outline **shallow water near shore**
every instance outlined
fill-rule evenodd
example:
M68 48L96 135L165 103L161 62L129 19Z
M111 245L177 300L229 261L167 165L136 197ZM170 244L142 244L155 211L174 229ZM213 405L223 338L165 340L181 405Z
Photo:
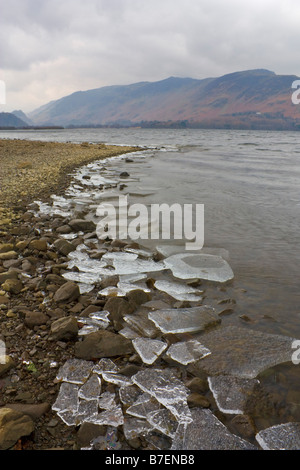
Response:
M300 198L300 134L285 132L211 131L205 130L163 130L121 129L91 130L82 129L43 132L14 132L0 133L0 137L42 140L103 142L120 145L141 145L141 152L132 156L130 163L124 158L115 158L109 161L90 165L77 172L76 181L67 193L67 197L75 197L77 209L90 207L90 218L95 218L95 211L102 198L108 202L112 202L109 192L113 191L114 181L123 170L131 175L123 181L134 202L141 202L147 205L155 203L205 204L205 248L215 248L225 253L234 274L234 281L222 289L225 294L235 302L233 310L222 316L222 325L247 327L268 334L278 334L300 339L299 280L300 245L299 228ZM279 365L266 379L266 385L285 400L290 390L294 391L288 400L294 411L294 419L300 421L299 365ZM206 287L205 297L219 299L222 287L213 284ZM155 250L161 241L141 240L143 247ZM92 182L99 185L104 184L113 186L105 192L96 190ZM91 175L91 191L88 184L82 189L82 176ZM102 165L107 168L103 180L99 176ZM166 245L176 245L167 241ZM144 151L143 147L152 148ZM65 205L62 199L59 204Z
M150 187L149 196L138 197L134 200L146 204L159 203L204 204L205 218L205 239L204 246L222 248L228 250L235 277L235 287L240 289L241 294L237 301L237 311L256 321L259 327L272 332L300 336L300 290L300 249L299 223L300 213L300 138L297 132L189 130L110 129L77 129L50 131L17 131L1 132L0 137L67 142L100 142L119 145L138 145L154 149L145 153L145 158L134 158L133 163L120 165L118 158L118 170L129 172L133 179L124 181L130 191ZM156 246L157 240L149 245Z

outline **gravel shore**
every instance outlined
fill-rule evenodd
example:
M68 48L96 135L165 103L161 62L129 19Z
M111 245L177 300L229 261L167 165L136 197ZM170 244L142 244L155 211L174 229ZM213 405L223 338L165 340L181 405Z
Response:
M61 194L68 184L71 172L78 167L94 161L130 152L138 149L130 147L110 146L101 143L97 144L83 143L79 144L21 140L11 140L1 139L0 144L0 226L6 225L24 211L25 206L35 198L47 200L51 194Z

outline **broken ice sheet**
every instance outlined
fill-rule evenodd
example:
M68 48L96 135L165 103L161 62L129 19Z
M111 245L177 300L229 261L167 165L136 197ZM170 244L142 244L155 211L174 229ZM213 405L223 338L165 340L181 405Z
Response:
M75 414L74 412L75 418L75 422L77 426L88 420L92 418L98 414L98 400L93 399L95 400L80 400L79 407Z
M234 277L232 270L228 263L220 256L205 254L185 254L177 254L169 257L164 260L165 266L170 269L175 277L182 279L195 279L193 278L202 279L223 283L230 280Z
M247 378L254 378L261 372L280 363L291 362L291 355L293 338L279 335L270 334L251 329L232 326L219 328L203 334L198 338L201 343L211 351L210 355L189 366L196 369L199 368L209 375L213 376L221 374L236 376Z
M108 410L112 408L116 407L115 394L110 392L105 392L99 397L98 404L99 408Z
M124 418L122 410L120 406L116 406L112 408L99 413L96 415L87 419L86 422L89 422L98 425L108 425L117 427L124 424Z
M63 412L67 411L69 412L73 412L77 411L79 405L79 401L78 394L79 386L75 384L65 382L61 384L56 400L52 406L52 410L59 412Z
M138 315L132 314L124 316L124 320L131 329L137 331L137 333L149 338L153 338L157 337L158 331L153 322L149 320L147 314L145 314L139 313Z
M143 436L153 430L153 428L147 421L135 418L126 418L124 422L123 430L125 438L129 440L134 439L140 436Z
M166 354L169 357L179 363L186 365L192 362L194 362L212 353L208 349L196 340L190 340L176 343L170 346Z
M126 414L127 413L138 418L146 418L148 414L148 413L158 410L160 407L160 403L153 397L149 394L147 393L143 393L143 394L139 396L135 402L126 410Z
M257 441L261 447L265 450L300 450L300 422L289 422L282 424L273 426L268 428L261 431L255 436Z
M125 386L120 388L119 390L119 394L120 400L124 405L129 406L136 402L136 401L141 394L143 394L143 393L139 388L134 385L128 385L130 386Z
M93 372L98 374L101 375L105 372L117 373L119 370L118 366L110 359L108 358L103 358L95 365L94 366L92 370Z
M180 380L175 377L172 370L168 369L149 369L139 372L132 377L133 383L143 390L151 395L164 406L171 411L178 421L185 422L189 422L191 418L190 411L187 404L188 390Z
M127 386L132 384L132 382L130 378L122 375L120 374L109 372L102 372L102 377L104 381L117 385L117 386L122 387Z
M116 259L112 262L115 269L115 274L120 274L118 275L127 274L146 273L150 272L161 271L167 268L165 266L162 262L156 262L152 260L137 259L129 261L122 259ZM130 254L132 253L128 253L128 255Z
M199 302L203 299L200 295L204 291L200 291L192 287L179 282L168 281L162 280L158 280L154 283L155 288L166 293L172 297L177 300L186 301L194 301Z
M230 433L223 423L216 418L210 410L199 408L195 408L191 410L192 420L190 423L179 424L172 445L172 450L252 450L256 450L255 446L235 435Z
M144 363L149 364L153 364L158 357L163 353L167 347L166 343L162 341L148 338L134 338L132 343L136 351L142 359Z
M79 317L78 319L78 323L81 324L85 325L84 327L80 329L78 333L79 335L83 335L96 331L100 329L105 329L109 326L110 322L109 317L108 319L109 313L108 311L101 311L92 313L87 317Z
M60 381L68 382L76 384L83 384L87 380L94 365L92 361L88 361L79 359L68 359L65 363L59 370L56 377L57 380Z
M208 378L209 387L212 392L218 407L221 412L231 414L243 414L246 410L247 402L253 392L255 387L259 384L259 381L255 379L248 379L231 376L220 375L218 376Z
M84 384L80 387L78 395L80 399L81 398L88 401L98 399L99 396L101 392L101 380L97 374L92 374Z
M173 415L167 408L163 408L159 410L154 410L147 414L147 421L156 429L164 434L169 437L174 438L178 426L178 422Z
M120 282L115 286L109 286L105 288L98 292L98 295L105 296L119 296L123 297L127 295L128 293L137 289L141 289L145 291L146 292L150 292L150 289L145 285L146 286L139 285L135 285L128 282Z
M198 306L200 307L158 310L149 313L148 318L155 323L156 326L164 333L174 333L197 332L205 329L206 327L215 325L221 322L220 318L217 315L212 307L206 306Z

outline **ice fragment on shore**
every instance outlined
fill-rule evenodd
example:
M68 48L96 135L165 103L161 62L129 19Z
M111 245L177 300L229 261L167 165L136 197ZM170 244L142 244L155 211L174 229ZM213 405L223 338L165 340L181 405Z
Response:
M76 412L79 406L79 400L78 396L79 386L75 384L71 383L63 382L60 387L56 400L52 406L52 410L59 412Z
M143 436L153 430L153 427L146 421L141 419L133 418L126 418L124 422L123 430L125 438L129 440L130 439L134 439L140 436Z
M117 427L124 424L124 418L122 410L120 406L116 406L112 408L99 413L96 415L88 418L86 421L97 425L108 425L112 426Z
M139 388L134 385L128 385L130 386L125 386L120 388L119 390L119 394L120 400L124 405L131 405L136 402L137 398L143 393Z
M57 374L56 379L59 381L67 382L75 384L83 384L87 380L94 365L92 361L87 361L79 359L68 359L65 363L59 370Z
M110 392L105 392L99 397L98 404L99 408L108 410L112 408L116 407L115 394Z
M147 416L150 412L158 410L160 407L160 405L158 401L148 393L143 393L143 394L139 396L135 402L126 410L127 413L138 418L146 418Z
M103 358L93 367L92 371L97 374L101 375L106 372L117 373L119 370L118 366L110 359L108 358Z
M110 372L102 372L102 377L104 381L114 384L120 387L131 385L132 383L131 379L123 375Z
M248 379L232 376L218 375L220 376L210 377L208 379L209 387L212 392L219 410L224 413L233 414L243 414L246 410L246 406L250 396L259 381L255 379Z
M79 404L78 410L74 414L75 422L77 426L88 420L92 418L98 414L98 400L93 399L95 400L81 400Z
M163 333L174 333L199 332L209 326L215 325L221 322L220 318L216 314L213 308L208 306L200 306L198 307L188 308L168 309L158 310L151 312L149 312L148 317Z
M185 254L177 254L169 257L164 260L166 268L170 269L175 277L182 279L195 279L193 278L202 279L223 283L230 280L234 277L232 269L227 262L220 256L205 254Z
M196 340L190 340L176 343L170 346L166 354L169 357L179 363L186 365L192 362L194 362L212 353L208 349Z
M153 364L156 360L163 352L167 347L166 343L159 340L152 339L148 338L137 338L132 341L132 343L136 351L142 359L144 363L149 364Z
M254 378L261 372L278 364L291 361L292 346L293 338L273 334L269 334L251 329L232 326L219 328L201 335L200 342L211 351L211 355L204 358L199 362L199 367L209 375L220 375L218 374L232 375L247 378ZM198 362L190 366L197 368Z
M79 317L78 319L78 323L84 325L79 331L77 335L82 336L88 334L92 332L97 331L100 329L105 329L109 326L110 322L109 318L108 320L109 312L107 311L101 311L92 313L87 317Z
M78 395L80 399L81 398L88 401L92 401L97 400L101 392L101 380L97 374L92 374L84 384L80 387Z
M170 410L177 420L181 422L189 422L191 419L191 414L187 404L188 390L180 380L176 378L172 371L169 369L160 370L156 369L149 369L139 372L132 377L132 381L140 388L154 397L157 401Z
M163 409L151 411L152 412L148 413L146 419L153 427L167 436L173 438L175 437L176 431L178 426L178 422L170 411L165 408L161 408Z
M256 435L256 439L260 446L265 450L300 450L300 422L289 422L282 424L273 426L268 428L261 431Z
M129 261L118 259L113 260L113 265L115 269L115 274L120 274L118 275L127 274L146 273L150 272L161 271L167 268L165 266L162 262L156 262L152 260L137 259Z
M166 245L158 245L156 248L157 253L166 258L177 254L182 254L185 248L181 245L170 245L164 244ZM224 260L229 261L230 256L228 250L221 248L207 247L203 247L200 252L199 250L195 251L189 251L189 255L198 254L206 254L210 255L221 256Z
M179 282L166 281L162 280L158 280L154 283L155 288L168 294L172 297L177 300L186 301L193 301L199 302L203 299L200 295L204 291L200 291L190 286L183 284Z
M124 321L128 324L130 328L136 331L140 334L149 338L155 338L157 335L158 331L156 327L154 326L153 322L149 320L147 315L143 315L141 314L137 315L132 314L124 316Z
M251 444L235 435L231 434L222 422L218 420L210 410L198 408L191 409L192 421L189 423L179 424L172 445L172 450L255 450L255 447Z

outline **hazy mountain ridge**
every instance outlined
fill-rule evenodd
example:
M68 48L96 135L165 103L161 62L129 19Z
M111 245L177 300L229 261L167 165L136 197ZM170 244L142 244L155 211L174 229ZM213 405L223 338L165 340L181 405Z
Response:
M0 112L0 128L23 128L28 126L28 124L24 121L12 113Z
M129 85L114 85L86 91L80 91L46 104L29 114L29 118L37 125L81 126L86 125L158 125L171 125L177 123L193 127L272 128L278 129L291 128L300 129L300 107L293 104L291 100L292 92L292 83L299 78L293 75L278 75L267 70L258 69L227 74L221 77L201 79L171 77L157 82L141 82Z

